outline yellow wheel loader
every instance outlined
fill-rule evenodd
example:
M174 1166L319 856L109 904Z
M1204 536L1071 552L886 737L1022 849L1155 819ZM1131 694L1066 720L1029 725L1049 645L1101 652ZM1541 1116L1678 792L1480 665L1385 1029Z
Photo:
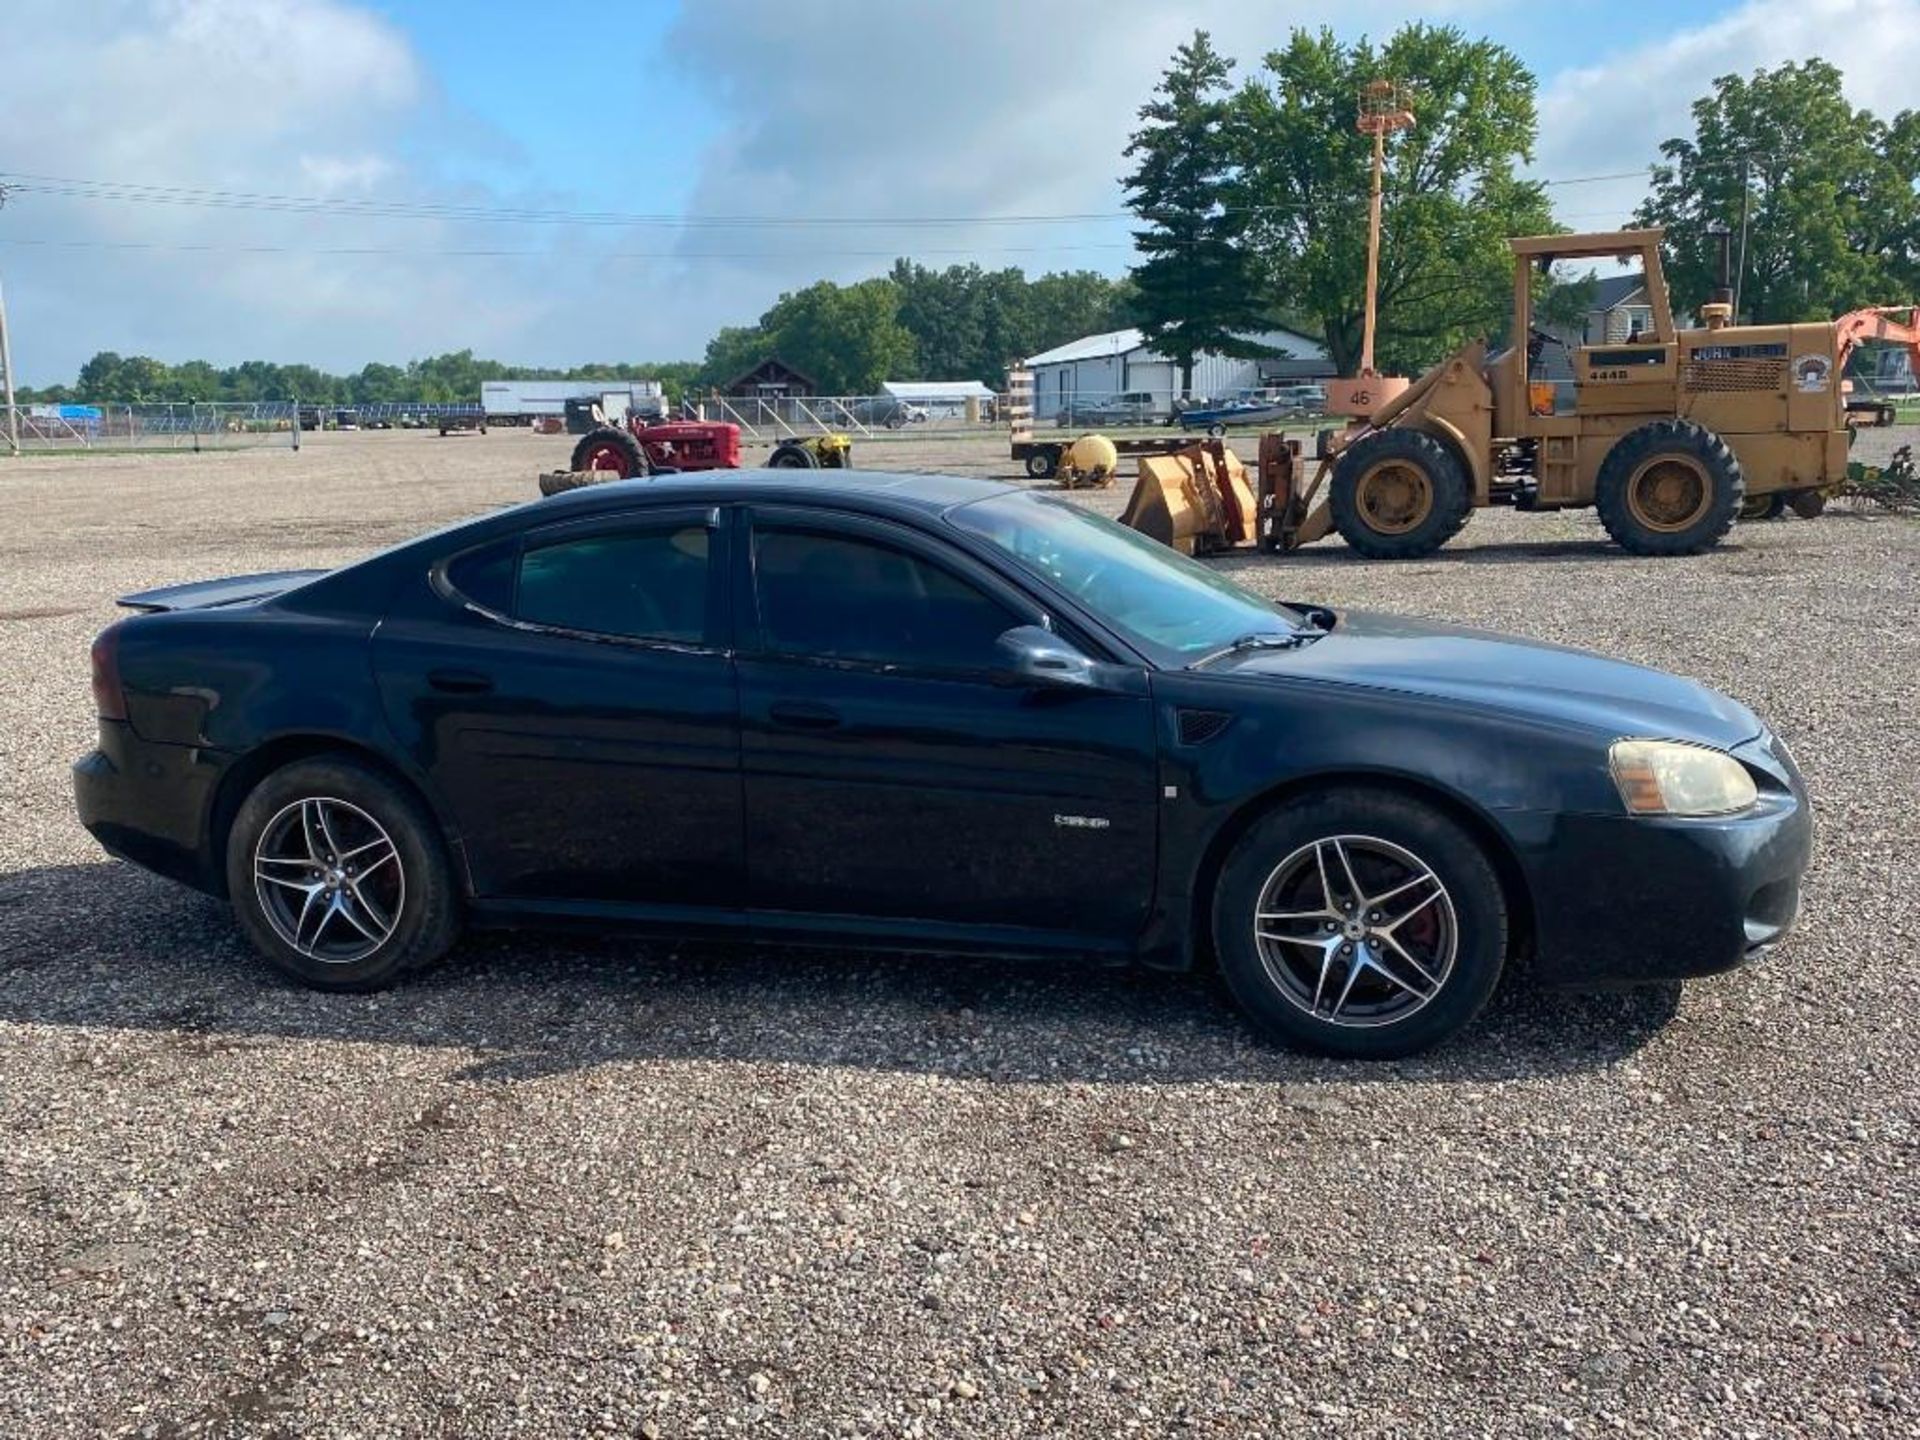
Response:
M1676 332L1660 260L1660 229L1514 239L1513 346L1490 358L1483 343L1460 350L1344 436L1327 438L1312 474L1296 445L1265 436L1257 479L1257 535L1264 549L1291 549L1337 531L1359 553L1386 559L1430 554L1459 532L1475 507L1502 504L1533 511L1593 506L1616 543L1639 555L1694 554L1714 546L1741 514L1782 501L1811 514L1846 480L1849 435L1842 403L1838 331L1832 322L1734 327L1723 274L1722 293L1702 308L1703 327ZM1532 273L1560 261L1593 258L1637 262L1645 276L1646 324L1622 337L1572 344L1534 326ZM1187 550L1211 548L1217 537L1162 535Z

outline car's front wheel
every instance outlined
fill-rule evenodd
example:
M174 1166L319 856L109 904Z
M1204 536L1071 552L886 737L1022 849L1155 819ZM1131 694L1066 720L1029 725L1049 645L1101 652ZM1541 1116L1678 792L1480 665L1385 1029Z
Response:
M1222 972L1234 995L1263 1031L1297 1048L1353 1058L1394 1058L1422 1050L1452 1035L1472 1020L1493 993L1505 962L1508 910L1498 876L1478 842L1450 817L1420 801L1386 791L1356 789L1319 793L1282 806L1256 821L1236 845L1222 871L1214 894L1213 935Z
M238 809L227 846L228 889L239 923L254 945L279 969L308 985L327 990L360 991L380 988L441 955L458 935L459 905L451 866L435 820L416 797L372 768L348 756L321 756L292 763L261 780Z

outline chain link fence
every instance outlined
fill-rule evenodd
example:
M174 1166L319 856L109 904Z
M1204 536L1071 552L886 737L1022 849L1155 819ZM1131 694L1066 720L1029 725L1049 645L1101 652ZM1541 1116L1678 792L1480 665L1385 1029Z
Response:
M195 452L266 447L298 448L302 429L300 407L290 402L188 402L137 404L44 404L0 406L0 455L88 451L114 453L172 450Z

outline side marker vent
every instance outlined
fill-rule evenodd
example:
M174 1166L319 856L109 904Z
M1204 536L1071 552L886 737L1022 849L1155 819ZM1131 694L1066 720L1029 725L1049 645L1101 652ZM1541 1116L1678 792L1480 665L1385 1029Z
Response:
M1225 730L1231 721L1231 715L1214 711L1183 709L1176 712L1180 743L1188 745L1201 745L1213 739Z

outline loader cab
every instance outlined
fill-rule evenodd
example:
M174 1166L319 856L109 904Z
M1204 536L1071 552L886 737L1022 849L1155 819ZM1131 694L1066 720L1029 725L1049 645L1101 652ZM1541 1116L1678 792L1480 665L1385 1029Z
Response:
M1592 234L1525 237L1510 241L1515 258L1513 349L1495 388L1500 433L1521 437L1579 433L1586 418L1671 411L1678 379L1678 342L1660 258L1660 228ZM1533 326L1533 274L1546 272L1559 260L1608 259L1639 263L1647 298L1634 330L1622 339L1583 337L1573 344Z

